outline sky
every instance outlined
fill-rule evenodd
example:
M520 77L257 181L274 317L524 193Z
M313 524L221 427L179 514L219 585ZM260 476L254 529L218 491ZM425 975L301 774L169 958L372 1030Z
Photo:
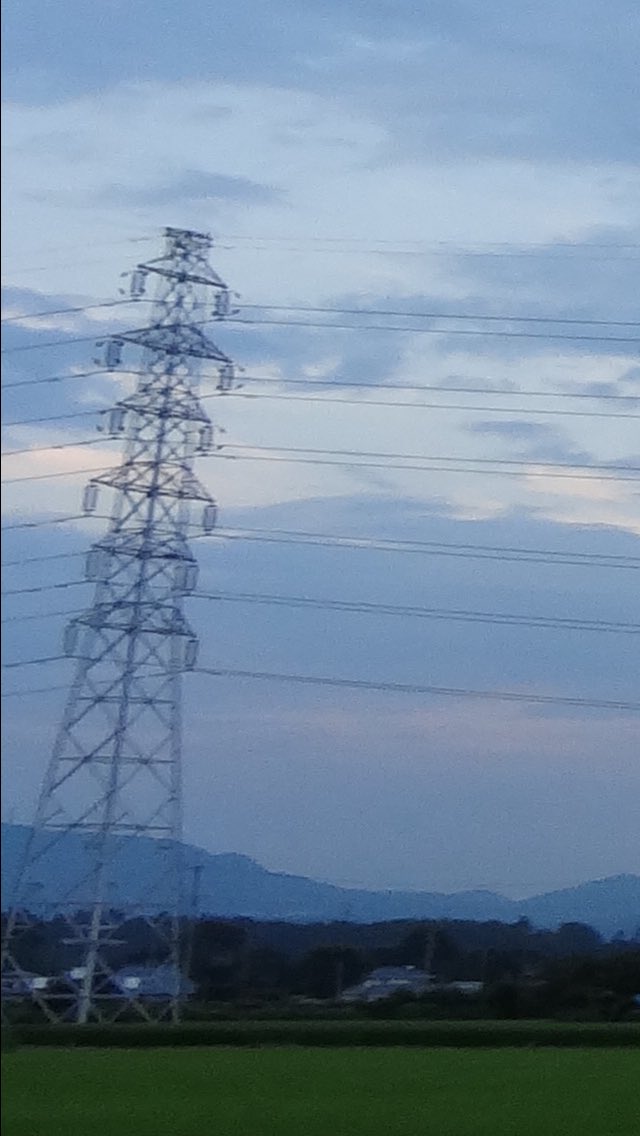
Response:
M118 299L123 274L159 252L165 224L211 232L213 266L237 295L238 317L216 326L214 339L245 371L241 391L207 403L225 447L197 470L220 504L220 528L246 534L197 542L201 588L237 599L187 602L203 666L595 701L638 702L639 434L640 129L637 111L640 16L635 0L463 0L232 3L9 0L4 9L3 172L3 339L5 384L61 375L61 381L5 390L3 450L26 450L3 461L3 525L77 514L87 470L114 462L112 443L86 446L104 409L129 388L127 377L96 374L94 340L142 318L134 305L37 316ZM185 681L185 837L209 850L245 852L267 866L348 885L452 891L482 886L518 897L623 872L640 872L640 751L637 710L319 686L193 674ZM64 614L92 600L82 579L82 551L101 534L100 520L82 520L6 533L4 590L38 588L5 599L4 658L7 663L58 654ZM64 704L64 691L28 692L71 681L72 662L6 670L4 710L3 817L28 822ZM432 617L246 602L249 594L431 609ZM82 417L20 426L12 421L66 414ZM539 626L544 619L572 620L576 626Z

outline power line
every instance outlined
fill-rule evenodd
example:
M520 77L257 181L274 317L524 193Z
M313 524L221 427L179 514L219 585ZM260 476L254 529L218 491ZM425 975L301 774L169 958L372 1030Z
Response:
M546 256L550 248L563 248L579 251L584 249L613 250L621 249L628 250L640 250L640 244L635 242L538 241L472 241L465 244L451 239L429 241L411 238L405 239L368 238L324 236L305 236L273 235L265 236L228 234L219 240L259 241L269 243L291 242L312 244L325 243L364 245L369 248L375 246L392 246L394 250L407 245L429 248L445 247L469 251L475 248L498 248L515 249L518 254L523 249L539 250Z
M25 697L59 691L68 690L67 685L54 685L45 687L6 691L0 692L0 698L17 697Z
M0 620L1 625L34 621L51 618L66 617L70 617L80 614L85 610L82 608L68 609L54 611L50 611L21 615L5 617Z
M323 330L375 331L400 332L415 334L495 337L510 338L527 338L595 342L605 342L639 344L640 339L636 337L584 335L557 333L546 333L522 331L500 331L477 329L448 328L398 327L393 325L371 324L339 324L334 321L330 323L304 320L246 320L230 317L227 322L247 326L294 327L305 327Z
M36 529L46 527L62 524L66 524L80 520L84 521L92 519L104 519L104 517L93 514L89 515L81 513L44 520L30 521L19 522L2 526L2 532L11 531Z
M28 419L16 420L4 423L2 428L7 429L29 425L49 424L48 423L74 420L82 418L94 417L101 413L99 409L92 409L55 415L36 417Z
M240 458L247 456L244 451L248 450L264 452L361 458L373 458L427 462L447 462L446 468L454 463L464 465L523 467L527 475L532 467L547 470L566 469L582 469L614 473L640 473L640 466L626 464L560 461L556 462L524 459L508 459L415 454L411 453L337 449L333 450L309 447L268 446L227 443L223 449L241 451ZM38 446L28 446L23 448L3 451L0 456L9 457L55 450L71 449L99 444L112 439L97 438ZM610 477L606 480L637 480L629 477ZM388 466L388 468L417 468L413 466ZM230 456L219 451L213 456L220 457ZM487 468L487 473L506 472ZM451 469L451 472L464 472L464 469Z
M147 243L156 239L152 235L113 239L107 241L95 242L91 242L91 248L110 247L116 247L128 244L134 244ZM40 249L45 253L55 253L64 252L73 248L85 248L86 244L84 242L75 245L69 244L54 246L45 246ZM3 254L0 259L4 261L12 260L12 256ZM30 271L33 269L23 267L23 271Z
M352 392L358 390L387 390L395 392L440 392L448 394L495 394L507 397L542 397L552 399L578 399L637 402L640 398L639 394L623 394L556 391L523 389L505 389L501 386L473 385L457 386L438 384L414 384L375 382L348 383L329 379L305 378L278 378L242 373L243 382L249 382L290 387L325 387ZM3 390L37 386L50 383L57 384L78 379L103 375L111 380L116 378L133 377L142 374L139 370L114 371L104 368L12 382L3 384ZM56 420L70 415L61 415L45 419L37 418L21 420L5 424L11 426L30 424L42 421ZM203 394L201 398L219 397L217 392L212 394ZM406 403L411 406L421 404ZM204 373L203 378L211 377Z
M77 580L53 583L42 585L3 590L0 594L3 597L27 594L35 594L54 590L58 590L87 584L87 579Z
M26 321L68 314L80 314L90 311L106 308L111 308L134 304L138 302L131 297L123 299L104 301L89 304L72 306L64 308L46 310L14 316L1 317L0 324L17 324Z
M635 712L640 711L640 703L620 700L595 699L532 694L510 691L490 691L395 682L381 682L308 675L233 669L211 669L198 667L195 673L226 678L242 678L308 685L415 694L423 694L528 703L540 705L559 705L630 711Z
M297 673L288 673L222 668L208 668L198 667L191 672L218 678L235 678L296 684L376 691L391 693L420 694L438 696L524 703L537 705L566 706L577 708L590 708L634 712L640 711L640 702L621 700L545 695L512 691L481 690L420 684L305 675ZM37 665L65 660L66 656L52 656L46 658L27 660L1 665L5 669L14 669L24 666ZM9 696L26 695L29 691L6 692ZM40 688L39 694L60 687Z
M235 235L218 237L217 246L228 251L242 247L257 251L270 251L269 246L280 244L282 253L300 252L324 255L332 254L351 255L355 253L370 253L375 255L423 257L427 255L511 259L565 259L600 263L638 260L634 255L612 255L616 253L634 253L640 246L632 242L617 243L587 242L495 242L477 241L466 244L447 240L425 241L412 239L401 241L384 239L332 237ZM103 256L97 259L61 262L19 267L10 271L13 276L58 269L108 263ZM111 247L117 244L142 242L153 238L142 237L116 242L101 242L91 247ZM59 251L83 247L79 245L59 246ZM239 246L228 242L240 242Z
M640 633L640 624L616 621L563 618L455 609L427 608L419 606L314 598L300 596L218 592L209 593L193 592L191 598L214 601L328 611L332 610L351 613L484 623L486 624L523 626L542 629L592 631L636 634Z
M306 544L364 550L402 552L414 552L498 559L523 559L529 562L607 567L640 568L640 558L626 554L590 553L499 545L481 545L458 542L445 542L363 537L350 534L331 534L294 530L249 528L221 528L215 529L215 535L224 541L245 540L254 542ZM82 520L109 519L108 514L75 514L62 517L3 526L2 531L12 531L16 529L35 529ZM191 539L211 539L211 535L203 538L196 534ZM32 563L37 557L15 563ZM77 553L59 555L83 555Z
M102 437L91 439L60 443L52 443L47 445L37 446L29 446L8 450L1 451L0 457L13 457L28 454L32 454L44 452L78 448L103 444L110 439Z
M312 246L323 243L372 247L390 246L394 249L407 246L426 248L451 248L469 250L477 248L500 249L513 249L517 252L524 249L540 250L545 256L550 249L564 248L580 252L584 250L640 250L640 243L627 241L621 242L585 241L581 240L507 241L472 240L467 242L451 239L396 238L339 236L332 235L244 234L218 234L215 240L216 247L220 248L225 241L259 241L263 243L285 243L306 244ZM112 239L93 243L91 247L115 248L127 244L147 243L156 239L154 235ZM86 242L67 243L63 245L42 247L43 253L56 253L86 248ZM2 254L1 260L11 260L12 256Z
M262 543L295 544L306 546L442 556L466 559L483 559L577 567L579 566L640 569L640 557L624 555L578 553L552 550L446 542L403 540L363 537L344 536L337 534L306 533L295 530L266 530L242 528L238 530L217 529L218 535L226 540L237 540Z
M13 484L62 478L66 477L92 473L96 474L106 472L111 466L102 466L98 467L85 467L45 474L28 475L11 478L1 479L0 484Z
M253 446L245 444L227 443L224 449L239 450L251 449L262 451L322 455L386 458L419 461L458 462L493 465L526 466L549 468L572 468L640 472L640 466L605 464L586 462L557 462L520 459L487 459L475 457L447 457L443 455L424 455L412 453L369 451L363 450L311 448L307 447L272 446Z
M15 669L27 666L48 664L54 662L67 661L67 656L62 655L22 660L12 662L2 662L0 665L1 669Z
M580 418L639 419L640 414L624 411L584 411L580 410L514 406L504 407L435 402L364 399L345 397L334 397L325 395L271 394L258 391L247 391L236 389L224 393L225 398L233 397L252 400L296 402L305 402L321 404L350 405L360 407L376 406L394 409L401 408L506 414L525 414L531 416L560 416ZM430 390L450 394L461 394L472 393L471 388L425 387L396 387L380 384L382 390ZM51 417L17 421L5 424L7 429L14 426L34 425L40 422L63 420L74 415L61 415ZM538 392L509 392L480 390L474 393L519 394L525 397ZM610 396L615 399L637 402L639 396ZM201 400L221 397L218 392L201 395ZM604 398L609 396L559 395L556 397L584 397ZM358 384L347 389L365 388L367 384ZM101 410L97 409L86 414L100 414ZM286 379L283 384L290 385Z
M360 461L357 451L353 451L353 460L334 459L330 456L334 451L326 451L327 457L282 456L274 453L251 453L227 454L219 452L207 456L216 460L266 462L352 469L381 469L395 472L469 474L479 475L536 478L634 483L640 480L637 476L616 474L608 476L604 474L554 472L552 468L541 470L531 469L496 469L465 466L459 468L449 465L403 464L387 461ZM82 467L48 473L23 475L0 479L0 483L5 485L57 479L85 474L97 475L108 471L112 466ZM93 441L78 443L62 443L47 447L35 447L24 450L8 451L1 456L15 456L26 452L35 453L51 449L55 450L97 444ZM463 461L472 459L445 459ZM246 447L258 450L262 447Z
M78 379L104 375L113 380L115 372L109 370L105 367L99 367L94 369L76 372L68 374L48 376L38 379L21 380L2 384L2 389L4 390L35 386L53 383L55 384ZM118 372L118 374L134 374L140 372Z
M352 315L380 316L414 319L443 319L457 321L519 323L586 326L621 327L640 327L640 322L633 320L613 320L535 315L487 314L460 312L425 311L419 312L394 309L304 305L284 304L242 304L243 310Z
M540 629L590 631L613 633L636 634L640 632L640 624L618 621L557 617L533 616L515 613L489 612L459 609L427 608L421 606L316 598L304 596L278 595L216 591L212 592L192 592L190 598L216 602L225 602L250 605L281 606L297 609L330 610L357 614L405 617L511 626L521 626ZM37 587L21 588L2 592L2 597L37 593L83 584L87 581L73 581L67 584L48 584ZM76 611L55 611L9 617L2 623L48 618L63 615L74 615Z
M1 568L22 566L34 563L47 562L57 560L65 560L67 559L87 556L85 552L67 552L65 553L58 553L42 555L26 558L20 558L2 561L0 565Z
M231 317L226 322L247 327L254 326L285 327L304 327L323 330L373 331L398 332L411 334L495 337L517 339L535 339L611 343L640 344L640 338L634 337L585 335L581 334L548 333L521 331L503 331L479 329L448 328L398 327L394 325L370 324L339 324L334 321L330 323L302 320L242 320Z
M241 305L244 310L350 315L385 316L415 319L441 319L457 321L523 323L584 326L623 327L640 327L640 322L633 320L616 320L596 318L535 315L489 314L461 312L423 311L419 312L385 308L342 307L335 305L316 306L312 305L250 303ZM128 297L123 299L103 301L82 305L40 311L1 318L0 324L13 324L36 319L67 314L80 314L88 311L151 302L144 297Z
M553 398L587 398L637 402L640 397L636 395L595 395L531 391L501 391L497 389L469 388L456 388L436 386L395 386L391 384L356 384L364 389L410 390L419 392L425 390L464 394L473 393L548 397ZM54 415L40 416L4 422L5 429L95 417L103 413L102 407L88 410L68 412ZM407 403L394 403L386 400L382 403L365 400L357 400L356 404L361 406L372 405L421 407L431 405L411 402ZM299 381L285 380L282 385L327 386L337 386L336 382L317 380ZM535 408L509 407L508 413L548 413ZM258 398L270 397L258 392L246 392L243 397ZM309 401L347 402L347 399L331 399L323 397ZM209 399L219 397L219 392L201 395L201 399ZM304 401L303 396L291 396L290 401ZM268 382L281 381L256 379L251 378L246 381ZM609 416L599 412L595 414L589 412L588 416ZM582 412L559 412L582 416ZM626 416L614 412L613 417L622 417ZM469 409L464 406L459 406L460 410ZM240 392L227 392L235 395Z
M360 537L352 535L307 532L298 530L242 528L216 528L215 535L226 542L242 540L250 542L307 545L358 550L424 554L533 563L542 563L574 567L579 566L640 569L640 558L626 554L589 553L498 545L481 545L458 542L444 542ZM82 520L110 519L106 514L76 514L44 520L26 522L3 526L1 531L13 531L17 529L35 529ZM197 533L190 538L211 540L212 536L201 537ZM39 558L34 557L16 563L31 563Z
M301 320L246 320L227 316L225 323L240 326L245 328L254 326L267 327L301 327L332 331L338 330L357 331L378 331L414 334L511 338L512 339L538 339L560 341L609 343L621 344L640 344L640 338L623 336L604 336L580 334L547 333L523 331L506 331L454 328L456 329L414 327L410 328L379 324L346 324ZM0 353L5 355L52 348L95 341L96 335L74 336L59 340L3 348ZM210 320L194 321L193 326Z
M468 405L470 404L420 402L410 401L402 402L398 401L326 397L325 395L296 395L252 393L240 390L230 392L226 397L297 402L310 402L324 404L367 406L379 406L393 409L400 408L441 410L452 411L465 411L502 414L525 414L530 416L565 416L579 418L639 419L640 414L627 412L591 411L580 411L549 408L536 408L513 406L507 407Z
M567 409L513 406L509 407L437 402L364 399L348 397L336 397L324 395L275 394L237 389L223 393L225 398L233 397L252 400L296 402L305 402L321 404L350 405L360 407L374 406L395 409L400 408L507 414L520 414L544 416L560 416L582 418L639 419L640 414L626 411L587 411ZM379 384L382 390L431 390L446 394L491 393L502 395L519 394L525 397L534 394L544 396L544 392L511 392L480 390L474 392L469 388L454 388L433 386L417 387L395 387L391 385ZM61 415L51 417L17 421L5 424L7 429L13 426L34 425L44 421L58 421L74 415ZM548 397L567 397L608 398L637 402L638 395L623 396L555 395L550 393ZM202 400L221 397L218 391L200 396ZM357 384L343 389L370 389L368 384ZM282 385L303 385L285 380ZM86 414L100 414L100 408ZM339 389L339 384L332 384Z

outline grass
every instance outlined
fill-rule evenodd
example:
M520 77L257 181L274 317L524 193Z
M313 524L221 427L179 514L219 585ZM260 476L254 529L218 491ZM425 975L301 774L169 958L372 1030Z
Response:
M640 1049L640 1022L566 1022L535 1020L499 1021L355 1020L257 1020L194 1022L177 1025L142 1023L103 1025L48 1024L16 1025L11 1030L12 1044L42 1047L138 1048L226 1046L285 1045L344 1047L400 1046L469 1048L478 1046L487 1048L526 1046L581 1047L628 1047Z
M100 1050L27 1048L3 1055L3 1136L124 1136L322 1136L632 1136L640 1130L637 1087L640 1082L640 1053L632 1050L582 1049L327 1049L281 1048Z

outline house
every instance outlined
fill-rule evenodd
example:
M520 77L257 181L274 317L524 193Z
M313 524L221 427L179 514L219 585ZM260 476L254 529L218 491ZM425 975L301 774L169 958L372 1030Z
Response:
M2 998L23 998L31 995L38 991L42 991L46 989L50 981L47 977L27 972L23 972L19 974L15 973L10 975L6 974L2 976Z
M480 981L453 981L446 983L440 984L436 987L439 991L452 992L469 996L473 996L481 994L484 987L484 983Z
M114 973L112 977L113 984L125 997L145 999L167 999L173 997L178 992L183 998L195 992L195 984L178 972L171 963L157 966L129 965Z
M399 993L418 995L423 993L433 985L433 976L414 966L388 966L378 968L370 973L361 983L345 990L341 996L342 1002L372 1002L385 999Z

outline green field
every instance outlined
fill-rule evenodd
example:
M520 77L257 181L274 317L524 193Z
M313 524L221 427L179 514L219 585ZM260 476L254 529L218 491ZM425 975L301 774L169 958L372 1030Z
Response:
M102 1050L24 1049L3 1055L3 1136L167 1136L420 1136L636 1136L640 1131L640 1052L628 1050L586 1049L310 1049L283 1048Z

